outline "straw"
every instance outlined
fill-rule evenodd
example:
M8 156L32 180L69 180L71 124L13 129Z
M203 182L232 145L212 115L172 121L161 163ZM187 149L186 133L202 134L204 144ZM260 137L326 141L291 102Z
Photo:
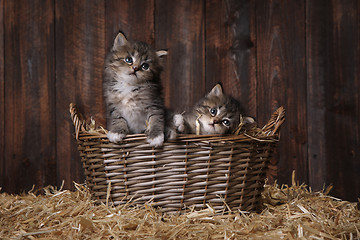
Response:
M288 186L266 185L262 197L264 210L260 213L248 213L241 211L235 211L230 214L217 211L209 205L206 209L190 212L179 216L166 214L150 206L132 207L128 205L121 205L114 207L108 207L103 204L97 205L91 198L89 189L82 185L75 183L76 191L63 190L50 186L44 189L43 194L28 193L20 195L0 194L0 235L2 239L163 239L322 239L360 239L360 218L359 203L352 203L340 200L326 194L326 190L318 192L312 192L305 184Z

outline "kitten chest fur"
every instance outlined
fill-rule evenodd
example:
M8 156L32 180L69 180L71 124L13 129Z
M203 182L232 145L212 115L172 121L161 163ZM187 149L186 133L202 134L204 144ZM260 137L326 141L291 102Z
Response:
M146 121L143 120L147 118L146 105L146 96L149 95L148 90L145 86L133 86L129 84L119 81L117 86L110 90L110 92L108 95L110 102L117 106L114 114L122 117L126 119L127 121L130 132L136 133L145 131L146 127Z

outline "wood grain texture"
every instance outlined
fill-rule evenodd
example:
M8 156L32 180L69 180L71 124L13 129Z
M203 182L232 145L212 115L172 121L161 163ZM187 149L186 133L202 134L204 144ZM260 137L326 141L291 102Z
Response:
M257 117L261 127L266 122L272 111L283 105L286 110L286 121L282 129L280 149L279 174L279 181L283 183L290 183L291 172L295 169L297 178L301 182L306 182L308 179L307 152L307 129L306 92L305 51L305 32L304 28L305 24L305 6L303 1L288 1L277 0L273 1L256 1L257 52Z
M326 183L334 185L333 195L354 201L357 201L360 196L360 145L358 140L360 133L359 99L360 93L359 89L360 85L360 19L358 10L360 9L360 2L355 0L349 0L345 1L335 0L332 7L333 19L332 29L334 39L331 52L334 63L332 71L335 80L329 85L328 100L328 110L326 118L328 122L327 129L327 138L329 142L327 149L327 178ZM351 186L351 189L346 189L342 186ZM359 181L355 181L351 179L359 179ZM358 133L357 135L352 133Z
M55 103L54 95L55 91L54 46L53 1L28 1L4 1L4 27L5 37L4 41L6 74L5 75L5 137L6 135L4 162L5 173L4 190L11 192L19 192L31 189L33 185L40 187L49 184L55 184L55 172L56 166L55 151L55 134L54 119L55 113L54 109Z
M360 196L360 180L359 176L360 168L359 158L360 154L359 141L359 112L360 104L359 100L360 92L359 74L360 54L360 23L359 18L360 2L353 0L347 1L331 1L331 5L324 1L307 1L307 13L310 23L307 27L308 43L308 86L309 92L308 96L309 122L309 149L308 153L310 182L314 189L321 189L324 184L334 184L333 195L354 201Z
M206 46L206 54L205 58L206 64L206 92L210 91L218 82L222 83L225 92L238 99L242 104L246 113L255 117L256 109L256 95L255 66L255 52L254 44L251 39L250 25L251 21L250 15L251 11L251 6L250 1L246 0L238 1L223 1L211 0L206 2L206 26L205 24L206 34L205 38Z
M205 94L205 62L204 58L205 54L204 33L204 1L199 0L193 1L189 0L179 1L156 0L155 19L155 36L157 48L168 48L168 55L164 62L165 70L162 75L164 90L165 103L167 107L181 111L188 109Z
M102 79L104 58L119 30L123 31L128 38L144 41L158 49L168 49L169 54L163 60L164 70L162 78L166 106L182 111L190 107L218 82L222 82L225 91L240 100L249 114L257 117L259 125L264 125L275 108L283 105L286 109L286 120L281 130L279 170L278 183L291 183L291 171L296 170L297 179L308 184L314 189L321 189L323 185L334 184L333 195L346 200L356 201L360 191L360 147L360 69L360 2L356 0L309 1L263 0L193 0L174 1L160 0L89 0L37 1L0 0L0 56L0 187L9 192L19 192L30 189L34 183L39 188L49 184L59 185L65 179L65 188L73 188L73 181L83 182L83 171L73 134L74 130L68 111L69 103L74 102L86 117L93 116L98 124L106 125L102 89Z
M141 0L135 0L131 1L125 0L106 0L105 2L106 12L105 16L106 28L106 50L110 49L116 36L119 31L121 31L125 34L128 39L143 41L153 46L154 46L154 0L143 1Z
M102 78L105 53L104 49L105 29L104 18L105 20L105 1L99 1L84 0L80 1L56 1L56 65L57 73L56 96L56 113L57 139L56 143L58 164L57 169L57 183L60 184L64 179L66 188L73 188L73 181L80 182L84 182L83 171L75 141L73 137L74 128L70 120L69 110L69 103L74 102L88 118L93 116L97 123L103 125L105 124L102 88Z
M334 185L333 195L354 201L357 201L360 196L360 144L359 140L360 136L360 117L359 113L360 105L360 37L360 19L359 15L360 5L360 1L352 0L343 1L335 0L332 4L333 21L332 28L333 43L331 51L333 61L334 61L332 72L334 77L334 82L328 85L328 105L326 118L328 122L327 129L327 137L328 141L327 152L327 178L326 183ZM349 189L343 186L349 186ZM357 181L352 179L359 179Z
M5 140L5 81L4 76L5 78L4 71L4 28L2 27L0 29L0 186L4 186L5 182L5 146L4 148ZM4 16L3 18L4 12L4 1L0 0L0 26L5 26L4 25Z
M306 12L309 23L306 27L307 35L307 68L308 90L308 102L307 106L308 112L308 131L309 135L308 140L309 183L315 189L319 189L323 186L326 175L327 158L326 151L327 146L326 131L327 120L326 117L327 106L326 99L327 91L326 86L335 81L332 71L333 68L330 53L332 42L331 16L329 16L331 9L331 5L325 4L328 1L308 1Z

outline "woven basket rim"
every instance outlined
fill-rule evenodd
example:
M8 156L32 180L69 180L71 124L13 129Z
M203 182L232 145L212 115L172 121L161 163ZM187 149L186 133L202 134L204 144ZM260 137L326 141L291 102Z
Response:
M261 130L263 134L260 136L252 136L243 132L237 135L233 134L219 135L207 135L185 134L178 134L176 139L172 140L167 140L164 142L187 141L195 141L193 142L202 141L213 142L232 141L236 141L241 140L250 139L263 142L264 141L271 142L279 140L279 134L281 126L285 120L285 110L283 106L281 106L273 113L269 120L267 124L262 127ZM95 130L91 131L86 129L86 122L83 118L78 112L77 107L74 103L70 103L70 107L69 110L71 114L71 118L73 122L75 129L75 136L76 140L79 140L79 136L90 138L101 138L105 141L108 141L105 131L109 131L103 127L100 128L104 131L97 131ZM137 141L146 139L146 135L142 133L143 134L129 134L122 140L125 142Z

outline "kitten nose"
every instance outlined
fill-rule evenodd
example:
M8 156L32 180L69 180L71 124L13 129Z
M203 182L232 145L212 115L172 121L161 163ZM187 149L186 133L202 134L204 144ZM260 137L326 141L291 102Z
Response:
M133 69L135 72L139 70L139 67L137 66L133 66Z
M219 124L220 123L219 120L215 119L213 120L213 124Z

